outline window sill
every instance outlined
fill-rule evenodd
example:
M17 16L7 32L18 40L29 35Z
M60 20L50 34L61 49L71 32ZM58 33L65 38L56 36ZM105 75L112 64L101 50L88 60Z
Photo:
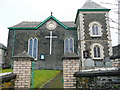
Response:
M103 35L91 35L91 37L101 37Z
M104 59L100 57L101 58L94 58L96 57L92 58L93 59Z

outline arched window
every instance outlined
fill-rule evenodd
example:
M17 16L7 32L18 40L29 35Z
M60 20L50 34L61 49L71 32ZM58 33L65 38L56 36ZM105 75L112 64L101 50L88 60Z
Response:
M36 60L37 58L38 46L38 39L36 38L30 38L28 41L28 51L29 55L35 58Z
M32 37L29 41L29 47L28 51L30 52L28 52L30 56L32 56L33 50L33 41Z
M69 43L70 41L70 52L73 52L74 50L74 43L73 38L70 38Z
M64 53L70 52L74 52L74 42L73 38L66 38L64 41Z
M102 35L102 31L101 27L102 27L100 23L98 22L91 22L89 25L90 35L93 37L100 37Z
M96 24L95 23L92 27L92 34L95 35L99 35L98 25Z
M104 48L101 44L97 43L95 43L91 45L91 54L93 59L103 59L104 57L104 53L103 48Z
M100 56L100 47L96 45L95 47L94 45L94 57L96 58L100 58L101 54Z
M69 40L67 39L65 39L65 53L69 52Z

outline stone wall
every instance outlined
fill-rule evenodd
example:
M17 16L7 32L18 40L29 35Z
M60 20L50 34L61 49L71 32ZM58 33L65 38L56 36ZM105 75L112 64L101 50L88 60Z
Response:
M86 90L97 90L95 89L100 90L108 90L106 89L111 90L119 90L120 88L120 69L116 68L107 68L105 71L105 68L101 68L101 70L99 67L99 70L95 69L97 70L93 69L92 71L88 70L83 70L82 72L82 70L78 72L77 72L73 75L77 78L77 82L76 87L83 90L85 89Z
M67 38L71 37L73 38L75 43L74 44L74 48L75 46L74 50L76 50L73 52L77 52L77 43L76 38L77 40L76 30L72 29L74 30L67 30L60 25L58 23L56 28L52 33L53 36L57 36L57 38L52 39L52 53L50 56L50 44L49 46L50 42L50 39L44 37L46 36L50 36L50 32L46 27L46 22L45 24L41 26L41 27L36 30L14 30L16 31L15 34L16 38L15 36L14 49L14 51L11 49L13 48L14 32L13 30L9 30L8 44L8 48L6 49L8 49L7 62L9 61L8 65L9 63L10 65L11 56L12 58L12 54L11 50L12 51L14 52L14 55L18 55L17 54L22 52L23 51L28 51L28 40L33 37L33 38L37 38L38 40L38 48L37 59L35 63L35 68L38 69L59 69L61 70L63 68L62 59L61 57L64 55L64 40ZM40 57L41 54L44 54L45 56L45 60L41 60Z
M14 61L14 65L13 68L14 66L14 71L13 71L17 76L17 78L15 82L15 87L30 87L31 77L31 61L24 61L20 60L22 61Z
M14 60L13 73L17 75L15 83L15 88L30 88L31 86L31 75L32 71L31 73L32 69L32 62L33 58L29 56L26 52L22 52L24 53L21 53L16 56L14 56Z
M112 66L115 67L120 67L120 59L118 58L119 59L114 59L110 60L112 61Z
M64 88L76 88L76 77L74 77L74 73L78 71L79 71L79 60L78 56L73 53L71 54L66 53L68 54L64 55L63 60L63 72L64 84Z

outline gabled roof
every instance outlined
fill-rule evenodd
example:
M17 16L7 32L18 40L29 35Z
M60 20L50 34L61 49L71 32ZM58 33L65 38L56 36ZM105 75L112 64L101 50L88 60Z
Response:
M96 3L91 0L87 0L83 6L81 7L83 8L78 9L76 17L75 22L76 23L77 18L79 14L79 12L84 11L110 11L112 9L108 9L104 7L103 7L100 5Z
M52 19L58 23L60 25L66 29L76 29L76 24L75 26L74 22L61 22L53 16L50 16L42 22L22 22L14 26L7 28L11 30L12 29L20 29L18 30L23 29L34 29L32 30L36 29L35 30L42 26L44 24L49 20Z
M104 7L103 7L96 3L91 0L87 0L85 4L83 5L81 9L108 9Z

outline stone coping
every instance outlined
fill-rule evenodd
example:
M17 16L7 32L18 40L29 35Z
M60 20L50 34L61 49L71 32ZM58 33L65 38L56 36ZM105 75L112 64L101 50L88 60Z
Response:
M70 52L69 53L65 53L62 58L62 60L66 60L70 59L79 60L81 58L79 56L74 53Z
M10 73L9 74L3 75L0 76L0 81L1 79L3 84L5 82L9 82L9 81L16 78L16 74Z
M86 71L88 70L84 71L79 71L74 74L75 77L90 77L103 76L115 76L120 75L120 68L116 69L111 70L113 69L110 70L106 70L92 71Z
M12 57L14 60L18 60L14 58L30 58L28 59L27 60L29 60L33 61L35 59L29 55L26 51L23 51L23 52L16 55ZM26 60L27 59L20 59L21 60Z

